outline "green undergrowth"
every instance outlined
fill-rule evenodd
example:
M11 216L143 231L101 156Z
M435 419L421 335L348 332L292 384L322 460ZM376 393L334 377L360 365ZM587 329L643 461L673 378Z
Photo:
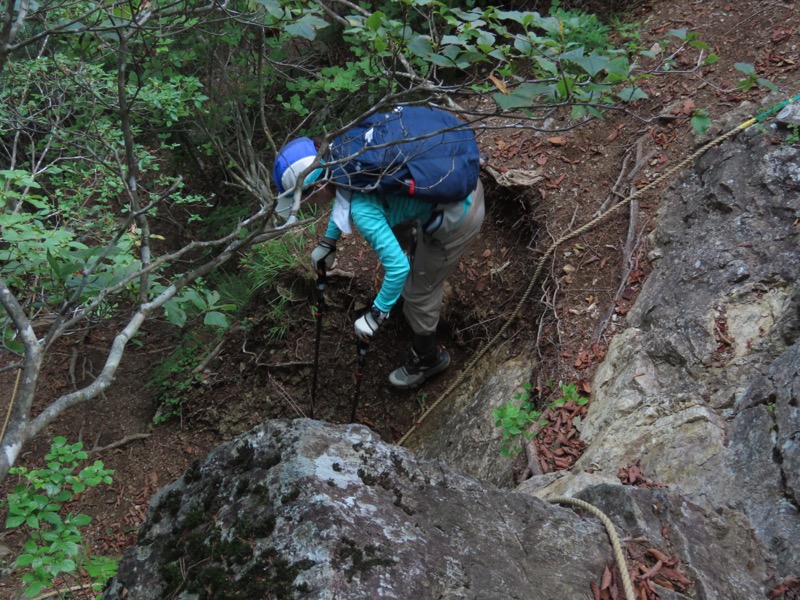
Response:
M74 512L80 495L90 487L111 484L113 471L106 469L100 460L83 467L88 458L81 442L68 444L66 438L56 436L42 468L13 467L9 473L17 482L0 505L6 512L5 526L7 530L21 533L25 538L15 562L27 598L42 597L72 598L73 589L88 589L99 592L107 580L115 574L119 557L92 555L81 531L93 520L87 515Z
M210 323L207 313L205 320L189 319L174 350L155 370L147 386L154 392L158 406L154 421L161 424L181 415L193 390L217 364L216 360L206 361L210 353L234 333L258 332L253 336L268 344L279 344L284 340L292 324L291 304L308 301L308 281L311 276L305 265L307 258L305 249L308 237L315 232L312 228L296 229L280 237L255 246L243 253L234 268L214 273L204 284L216 306L224 307L225 313L220 320Z
M496 427L502 428L502 438L500 451L503 456L510 457L516 456L520 452L522 445L535 437L538 431L530 432L533 427L546 425L548 421L543 416L545 409L559 407L571 402L578 406L587 404L589 399L580 395L574 383L565 384L560 381L556 390L552 382L548 382L546 389L539 394L540 398L552 397L539 403L532 396L532 384L523 384L523 390L515 395L512 401L496 409L492 413Z

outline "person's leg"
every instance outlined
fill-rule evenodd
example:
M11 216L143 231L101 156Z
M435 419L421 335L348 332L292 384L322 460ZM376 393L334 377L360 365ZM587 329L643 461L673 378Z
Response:
M483 186L479 183L472 196L473 200L471 206L456 229L448 234L439 230L417 247L412 267L403 290L404 306L403 311L405 317L415 334L426 334L435 333L441 309L445 281L457 266L460 259L469 244L479 233L485 216Z
M445 280L453 272L468 245L480 230L485 215L483 189L480 181L472 197L472 204L456 230L450 233L437 232L417 247L412 268L404 288L404 315L412 329L414 337L408 361L390 375L390 382L397 387L415 387L434 374L444 370L449 364L449 356L446 351L437 349L435 334L440 314Z

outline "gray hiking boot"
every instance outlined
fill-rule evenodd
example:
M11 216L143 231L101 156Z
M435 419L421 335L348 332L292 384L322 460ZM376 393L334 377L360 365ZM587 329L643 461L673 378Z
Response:
M389 376L390 383L396 387L404 389L413 388L417 387L425 382L430 377L446 369L450 363L450 357L446 350L440 349L433 353L424 357L420 357L412 347L405 364L392 372Z

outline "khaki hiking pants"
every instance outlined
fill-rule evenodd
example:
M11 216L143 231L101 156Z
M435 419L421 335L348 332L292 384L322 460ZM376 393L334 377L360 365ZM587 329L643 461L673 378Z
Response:
M402 294L404 301L403 313L414 333L423 335L435 333L439 319L442 303L445 280L454 270L467 247L480 231L485 215L483 186L479 179L478 185L472 195L472 204L461 220L462 213L445 208L443 224L432 234L418 233L423 237L416 245L409 273ZM460 202L451 208L461 208Z

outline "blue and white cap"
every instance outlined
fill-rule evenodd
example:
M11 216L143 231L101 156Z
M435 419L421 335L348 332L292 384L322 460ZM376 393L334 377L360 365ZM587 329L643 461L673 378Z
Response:
M275 160L273 170L273 178L281 195L288 190L293 190L301 173L310 166L316 157L318 151L313 141L307 137L301 137L288 142L280 151ZM293 201L292 194L280 199L276 208L276 213L284 219L289 217ZM305 177L304 187L317 181L323 173L323 168L317 168Z

